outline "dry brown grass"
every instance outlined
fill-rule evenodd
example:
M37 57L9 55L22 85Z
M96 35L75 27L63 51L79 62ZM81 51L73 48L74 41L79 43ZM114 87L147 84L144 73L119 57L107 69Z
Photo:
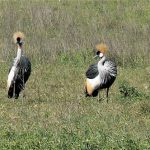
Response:
M129 63L133 64L140 61L142 63L149 63L149 42L150 44L149 35L149 28L148 21L150 17L147 11L149 7L148 2L144 2L136 1L133 3L127 0L121 1L114 1L110 2L106 1L60 1L25 1L23 0L19 2L15 1L8 2L6 1L0 1L1 12L0 10L1 22L0 34L2 54L3 59L11 58L12 54L12 50L14 50L14 46L11 41L13 33L19 30L24 32L27 37L25 47L26 53L36 61L47 61L54 60L58 52L70 51L89 48L92 49L97 42L103 42L107 44L111 50L111 54L117 59L120 64L125 66Z

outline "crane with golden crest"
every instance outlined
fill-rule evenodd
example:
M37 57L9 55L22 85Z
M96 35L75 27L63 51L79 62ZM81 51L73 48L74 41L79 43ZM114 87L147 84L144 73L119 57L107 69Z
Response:
M112 60L107 59L105 55L107 51L108 50L107 45L103 44L99 44L97 45L96 46L96 56L94 57L98 57L101 59L98 62L98 63L90 65L87 71L86 72L86 81L85 90L86 96L90 96L94 97L98 96L100 90L102 89L106 89L106 93L107 101L108 103L108 97L109 89L114 82L116 78L117 74L117 67L115 63L116 62L110 61Z
M13 62L12 66L11 67L9 70L8 78L7 82L8 98L13 98L13 96L16 100L18 98L21 91L25 88L25 84L27 81L31 73L31 63L27 57L23 55L23 47L24 37L25 37L23 33L21 32L17 32L13 34L14 43L17 44L17 55Z

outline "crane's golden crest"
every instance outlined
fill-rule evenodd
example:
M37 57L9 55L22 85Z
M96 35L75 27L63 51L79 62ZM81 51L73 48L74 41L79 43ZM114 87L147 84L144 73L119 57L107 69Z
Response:
M17 43L17 38L21 38L19 39L24 40L25 36L22 32L18 31L20 32L15 32L13 35L14 44L15 43Z
M96 50L101 52L102 53L106 53L108 49L107 45L102 43L101 44L97 44L96 46Z

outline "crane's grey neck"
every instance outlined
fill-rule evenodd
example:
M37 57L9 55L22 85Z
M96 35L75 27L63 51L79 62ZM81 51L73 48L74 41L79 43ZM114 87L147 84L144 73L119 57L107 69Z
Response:
M98 65L103 65L106 59L106 57L104 55L98 63Z
M18 47L17 56L15 60L14 65L15 66L17 67L18 63L19 63L23 52L22 53L22 49L19 45Z

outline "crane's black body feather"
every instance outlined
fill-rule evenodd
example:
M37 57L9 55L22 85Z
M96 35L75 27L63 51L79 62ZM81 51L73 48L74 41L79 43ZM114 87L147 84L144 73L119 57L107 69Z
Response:
M92 66L91 64L86 72L86 77L90 79L93 79L99 74L97 64L92 64Z
M17 99L18 98L21 91L22 90L25 88L25 84L27 81L31 73L31 63L27 57L23 56L21 56L20 61L17 67L17 73L15 75L14 79L9 88L8 93L8 98L12 98L13 96ZM9 73L11 69L10 67L9 71ZM11 68L13 66L12 64Z

